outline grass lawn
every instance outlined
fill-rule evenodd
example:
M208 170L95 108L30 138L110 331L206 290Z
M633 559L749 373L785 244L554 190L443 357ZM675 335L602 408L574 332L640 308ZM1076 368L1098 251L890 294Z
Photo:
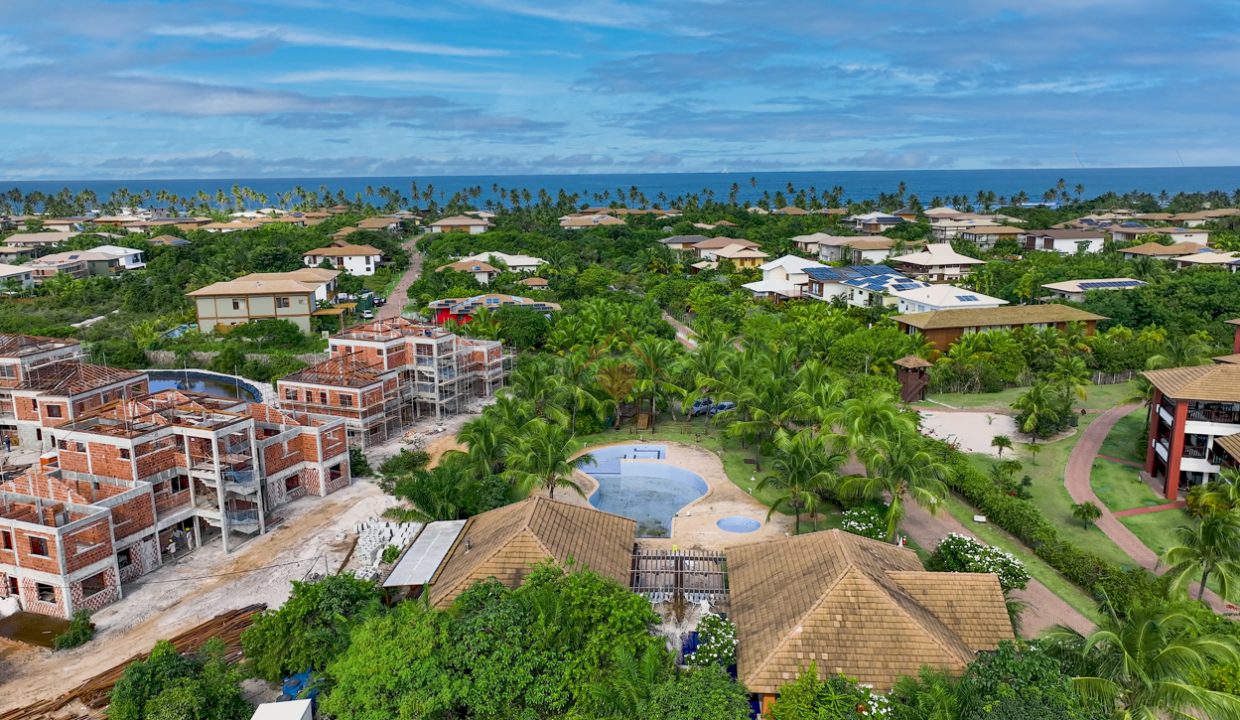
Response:
M946 393L927 396L929 401L915 404L917 408L934 409L937 403L958 408L997 410L1009 410L1013 401L1028 389L1023 387L1005 389L995 393ZM1078 403L1088 409L1108 409L1124 403L1133 395L1135 383L1130 382L1111 385L1089 385L1087 389L1087 400Z
M1100 453L1115 458L1140 462L1144 460L1144 455L1137 446L1146 427L1147 419L1147 409L1143 407L1121 419L1114 427L1103 443Z
M995 525L978 523L972 520L977 511L961 499L953 495L946 502L947 511L982 541L1011 553L1022 561L1030 575L1090 620L1096 623L1102 618L1097 610L1097 604L1091 596L1079 587L1066 579L1056 570L1037 556L1025 545Z
M1105 506L1112 511L1166 504L1167 500L1153 491L1146 483L1141 480L1137 469L1100 458L1095 460L1091 474L1091 487Z
M1181 509L1170 509L1157 512L1119 518L1122 524L1129 528L1146 546L1156 553L1160 554L1169 547L1174 528L1190 524L1191 519L1187 512Z

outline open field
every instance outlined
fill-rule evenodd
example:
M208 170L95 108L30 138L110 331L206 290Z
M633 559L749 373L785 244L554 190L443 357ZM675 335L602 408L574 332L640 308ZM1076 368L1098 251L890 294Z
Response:
M920 408L932 409L937 406L946 405L950 407L1010 412L1011 403L1029 388L1023 387L1015 387L992 393L945 393L929 395L926 402L915 404ZM1112 385L1088 385L1086 400L1077 402L1078 407L1082 406L1088 409L1108 409L1129 400L1134 393L1135 382L1126 382Z

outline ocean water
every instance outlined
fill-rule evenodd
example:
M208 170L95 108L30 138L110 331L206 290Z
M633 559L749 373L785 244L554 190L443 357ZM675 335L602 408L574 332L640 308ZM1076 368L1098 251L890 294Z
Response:
M882 192L894 193L901 181L925 203L934 197L975 196L981 190L1009 197L1023 190L1035 201L1062 178L1070 194L1078 184L1084 186L1084 197L1091 198L1109 192L1145 191L1153 194L1218 190L1234 192L1240 189L1240 167L1171 167L1159 168L872 171L678 173L661 174L602 174L406 177L151 179L0 181L0 190L55 192L66 187L75 192L89 188L103 199L121 186L133 192L166 190L182 197L195 196L200 189L213 196L222 189L227 195L235 184L266 194L273 203L276 195L299 186L310 192L325 186L333 192L343 189L348 197L386 185L409 197L411 182L416 181L420 192L432 186L438 199L450 197L457 190L480 186L483 191L477 202L496 197L492 188L527 190L536 197L538 190L579 192L586 202L593 202L593 194L609 191L614 199L619 189L626 194L635 185L654 203L661 193L669 198L709 190L717 199L725 200L734 184L738 187L738 201L756 200L765 192L785 191L789 183L800 189L816 188L819 194L836 186L844 188L844 198L855 200L874 199Z

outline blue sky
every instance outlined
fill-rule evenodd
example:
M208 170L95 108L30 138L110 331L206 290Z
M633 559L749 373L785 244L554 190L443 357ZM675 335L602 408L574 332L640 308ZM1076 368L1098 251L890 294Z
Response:
M1240 2L1177 0L997 0L914 1L742 0L460 0L453 2L378 0L213 0L209 2L109 2L0 0L0 179L408 175L1040 167L1114 166L1240 165Z

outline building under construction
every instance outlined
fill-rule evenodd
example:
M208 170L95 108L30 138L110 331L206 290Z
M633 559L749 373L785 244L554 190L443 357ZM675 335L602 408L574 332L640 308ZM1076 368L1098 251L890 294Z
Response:
M435 326L415 323L400 317L358 325L330 338L330 359L280 379L277 384L282 408L323 417L345 418L351 443L367 446L396 438L405 428L424 417L438 418L460 412L471 399L493 396L510 371L512 358L499 342L461 337Z

